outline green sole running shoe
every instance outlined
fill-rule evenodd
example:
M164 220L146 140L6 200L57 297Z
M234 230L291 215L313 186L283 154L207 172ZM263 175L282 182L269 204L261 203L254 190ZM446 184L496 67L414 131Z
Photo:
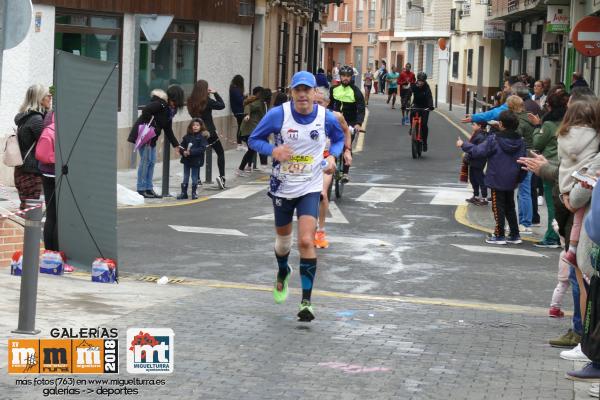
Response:
M311 322L314 318L315 320L315 316L311 303L307 300L303 300L300 305L299 307L299 311L297 315L300 322Z
M289 291L288 290L288 282L292 273L293 270L291 266L288 266L289 270L289 272L286 277L283 281L283 287L281 291L277 290L277 279L275 285L273 292L273 297L276 304L281 304L285 302L288 296Z

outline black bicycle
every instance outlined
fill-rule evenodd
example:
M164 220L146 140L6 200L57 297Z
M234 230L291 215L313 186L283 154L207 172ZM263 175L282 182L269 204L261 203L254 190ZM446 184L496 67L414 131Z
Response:
M421 132L422 130L422 122L421 111L431 111L427 108L422 108L413 107L409 108L409 112L416 111L413 115L411 119L411 124L409 130L409 134L411 138L411 150L413 159L420 158L422 154L423 148L423 140Z

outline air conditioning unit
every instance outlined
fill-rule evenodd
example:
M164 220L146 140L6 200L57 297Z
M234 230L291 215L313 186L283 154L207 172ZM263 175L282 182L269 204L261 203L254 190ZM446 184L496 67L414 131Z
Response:
M377 44L378 40L378 34L376 33L368 33L368 43L371 44Z
M559 43L544 43L544 56L547 57L557 56L560 55L560 47Z

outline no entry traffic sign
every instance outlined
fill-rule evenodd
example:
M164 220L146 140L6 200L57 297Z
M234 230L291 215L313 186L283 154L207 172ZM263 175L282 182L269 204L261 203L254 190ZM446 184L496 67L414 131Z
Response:
M575 26L571 34L571 40L576 50L585 56L592 57L600 56L600 17L588 16L580 20Z

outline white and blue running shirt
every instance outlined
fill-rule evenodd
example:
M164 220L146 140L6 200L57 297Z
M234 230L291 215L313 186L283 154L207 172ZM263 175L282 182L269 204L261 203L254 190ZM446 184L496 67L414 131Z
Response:
M341 154L344 144L344 135L341 127L332 112L315 104L312 113L308 115L302 115L295 111L292 102L287 102L268 111L250 136L248 143L251 148L264 155L271 155L274 147L285 144L292 148L293 154L292 159L283 163L273 159L273 167L270 182L269 192L274 196L286 198L297 198L309 193L322 192L323 176L321 165L327 137L331 140L330 154L337 156ZM267 139L273 133L275 138L275 144L270 144Z

